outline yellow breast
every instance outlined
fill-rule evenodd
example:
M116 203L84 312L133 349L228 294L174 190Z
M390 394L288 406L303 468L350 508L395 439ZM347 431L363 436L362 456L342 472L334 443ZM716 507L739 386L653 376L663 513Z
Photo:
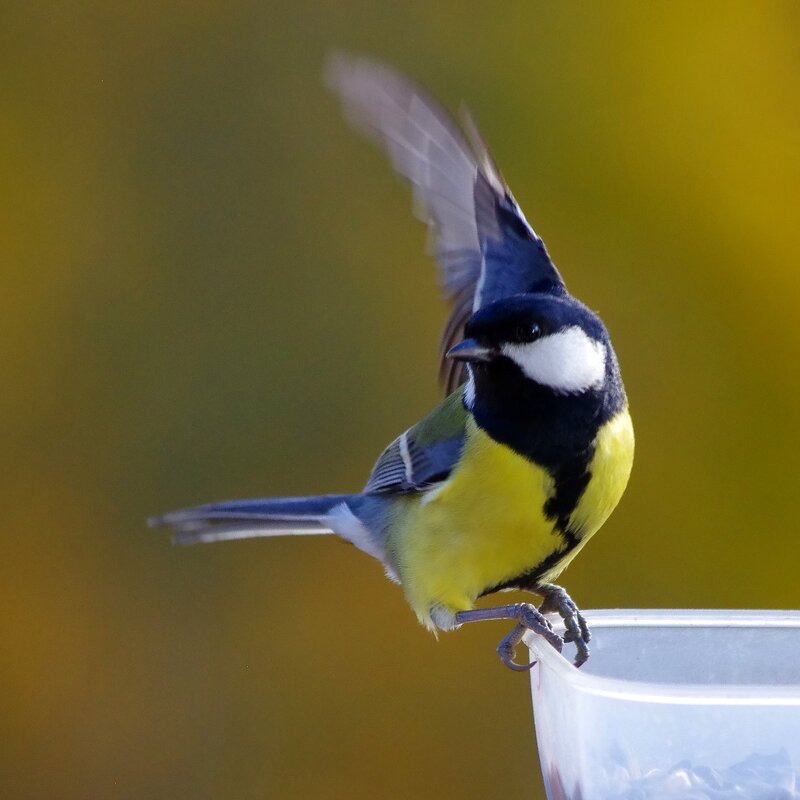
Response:
M409 496L398 501L395 520L388 534L387 547L395 564L409 602L425 626L433 627L430 610L437 606L450 613L469 609L485 590L531 570L565 545L562 537L542 511L553 491L554 481L547 471L490 438L469 418L464 450L458 465L446 482L427 494ZM584 542L601 526L621 497L629 475L633 452L633 434L627 409L601 428L591 469L593 476L571 518L578 522ZM575 550L545 576L551 580L574 555Z

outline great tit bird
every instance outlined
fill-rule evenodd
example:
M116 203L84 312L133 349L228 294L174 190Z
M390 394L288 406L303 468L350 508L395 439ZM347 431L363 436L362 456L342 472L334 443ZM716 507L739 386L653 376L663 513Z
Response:
M563 641L575 642L578 666L588 657L589 629L567 592L552 583L611 514L626 487L633 460L634 434L617 360L604 324L596 314L570 295L544 244L523 215L468 115L462 131L424 91L392 69L367 59L336 55L328 62L327 79L352 123L385 148L396 170L412 183L417 208L429 226L443 290L454 305L441 339L441 373L449 394L440 405L394 440L380 455L363 490L354 494L244 500L216 503L170 513L151 522L172 527L179 544L279 535L337 534L382 563L388 576L402 585L406 598L422 624L432 630L450 630L472 620L509 619L517 623L497 648L503 662L515 669L531 667L514 661L515 649L527 629L540 633L560 651ZM523 603L475 609L478 597L514 588L543 596L541 607ZM566 634L559 638L544 614L555 610L563 617Z

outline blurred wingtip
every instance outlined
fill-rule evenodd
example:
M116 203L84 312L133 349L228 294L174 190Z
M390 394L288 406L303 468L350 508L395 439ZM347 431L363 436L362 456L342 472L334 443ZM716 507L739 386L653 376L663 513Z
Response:
M338 49L332 49L326 55L324 61L322 75L324 84L332 91L336 91L341 82L343 75L346 71L352 60L345 52Z
M365 57L353 55L342 50L334 49L329 52L324 61L322 78L325 86L340 101L345 118L351 125L369 138L376 138L376 124L369 110L374 107L374 87L369 84L368 76L376 76L383 66Z
M359 71L366 67L374 69L381 65L365 56L357 55L335 48L326 55L323 67L323 81L329 90L338 95L343 95L354 82L358 75Z
M506 184L480 132L474 116L467 106L462 102L459 108L459 114L462 127L483 171L495 192L502 196L507 190Z

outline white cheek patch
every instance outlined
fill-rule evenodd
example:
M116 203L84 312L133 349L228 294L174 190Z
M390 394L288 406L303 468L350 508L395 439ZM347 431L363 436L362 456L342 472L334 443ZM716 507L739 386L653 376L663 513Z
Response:
M522 344L507 343L502 346L502 352L516 363L527 377L560 393L573 394L601 387L605 379L606 349L602 343L592 339L579 327L573 326L530 343Z

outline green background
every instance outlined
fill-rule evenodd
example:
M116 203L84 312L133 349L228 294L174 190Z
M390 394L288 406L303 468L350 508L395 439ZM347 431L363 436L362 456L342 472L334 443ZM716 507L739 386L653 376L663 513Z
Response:
M418 624L377 563L334 539L257 541L183 549L143 526L146 515L211 499L356 490L382 447L436 402L437 337L446 314L405 187L393 177L383 157L349 130L319 77L330 47L372 54L413 74L454 110L463 98L474 113L514 192L577 296L601 313L614 336L639 436L633 477L619 510L562 579L583 607L796 607L800 328L798 189L800 185L800 5L785 3L197 2L187 2L4 2L0 30L0 365L0 486L0 794L5 798L406 798L542 796L526 679L501 668L493 650L506 626L486 623L434 640Z

